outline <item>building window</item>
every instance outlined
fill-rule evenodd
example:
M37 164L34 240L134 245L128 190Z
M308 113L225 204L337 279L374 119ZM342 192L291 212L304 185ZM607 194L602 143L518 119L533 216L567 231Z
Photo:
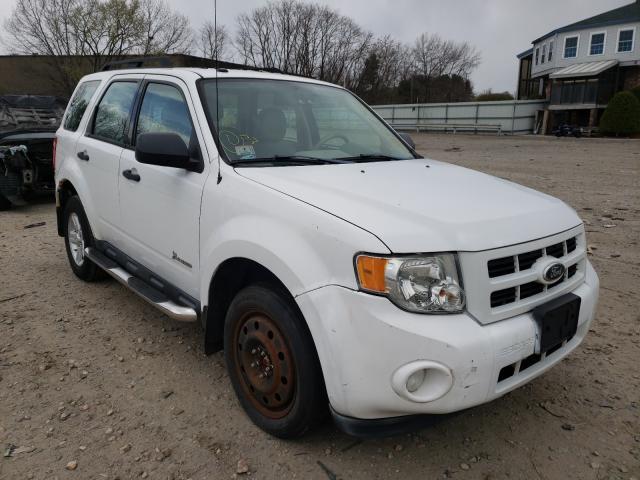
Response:
M606 35L603 31L599 33L591 33L590 51L589 55L602 55L604 52Z
M535 64L538 65L539 63L539 57L540 51L539 47L535 49Z
M635 29L628 29L626 30L620 30L618 36L618 43L617 52L620 53L631 52L633 49L634 37L635 33Z
M564 54L564 58L576 58L577 54L579 37L577 35L572 37L565 37Z
M545 43L542 48L542 52L541 63L544 64L545 62L547 49L547 45Z
M553 57L554 42L552 40L549 45L548 61L551 62Z

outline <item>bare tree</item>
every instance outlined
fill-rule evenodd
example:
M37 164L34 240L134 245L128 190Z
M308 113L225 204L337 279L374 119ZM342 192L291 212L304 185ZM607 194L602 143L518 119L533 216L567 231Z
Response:
M368 47L372 40L372 34L364 31L350 18L343 16L327 7L303 3L296 0L281 0L239 15L237 22L237 29L235 45L242 62L264 68L276 68L289 73L311 76L338 83L350 84L357 75Z
M227 59L228 55L228 46L227 44L228 36L226 27L222 25L215 26L212 22L208 21L201 26L196 42L196 46L203 57L211 59Z
M192 32L188 18L181 14L173 11L164 0L140 0L139 14L141 18L141 47L139 52L143 55L152 55L178 53L190 53L193 42Z
M10 51L18 53L47 55L53 57L58 57L60 61L52 61L50 65L51 80L58 84L64 91L72 91L78 76L72 72L77 69L70 56L84 54L85 50L81 32L80 20L83 16L83 8L81 0L18 0L10 17L5 23L5 33L3 39Z
M92 59L94 71L99 69L110 59L132 53L140 46L143 27L142 18L139 14L140 5L137 0L130 2L123 0L108 0L104 2L97 0L86 0L81 5L76 18L76 30L83 55L88 56Z
M470 74L480 63L480 55L475 48L471 46L468 42L455 42L448 40L444 40L438 35L431 35L424 33L417 38L413 50L415 66L417 72L427 77L433 78L444 75L457 75L466 79Z
M164 0L18 0L10 18L6 22L3 40L11 52L51 56L52 79L68 92L72 90L80 76L90 71L97 71L109 60L132 54L143 54L188 53L191 47L192 35L188 18L171 10Z

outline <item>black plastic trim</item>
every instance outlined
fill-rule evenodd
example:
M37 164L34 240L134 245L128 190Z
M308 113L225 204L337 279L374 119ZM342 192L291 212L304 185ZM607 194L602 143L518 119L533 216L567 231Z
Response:
M100 240L96 240L96 247L104 256L113 261L133 276L157 290L161 292L174 302L180 305L194 309L199 314L201 311L201 306L199 301L145 267L108 242Z
M414 432L418 430L434 426L442 421L452 417L457 414L446 414L430 415L426 414L374 419L361 419L345 416L338 413L331 407L330 408L335 425L343 432L349 435L365 439L372 438L381 438L401 435Z
M64 237L63 215L63 210L61 206L56 205L56 216L57 232L60 237Z

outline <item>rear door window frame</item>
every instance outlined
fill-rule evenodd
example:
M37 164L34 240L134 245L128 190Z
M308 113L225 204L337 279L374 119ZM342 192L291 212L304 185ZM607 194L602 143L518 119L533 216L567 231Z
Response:
M92 112L90 121L85 136L102 142L126 148L131 146L131 140L130 127L132 123L132 116L138 103L140 95L140 90L143 79L137 78L115 78L106 85L94 107ZM131 105L128 114L124 130L124 142L118 142L102 136L94 134L95 124L98 111L102 101L109 90L114 83L133 83L138 85Z
M70 101L64 117L61 123L62 127L65 131L74 133L77 132L82 124L82 121L91 110L89 109L92 105L94 98L100 89L102 81L101 79L90 79L79 84ZM91 84L96 84L95 90L91 94L80 118L75 128L68 128L67 123L72 111L74 101L78 99L82 89L87 88Z

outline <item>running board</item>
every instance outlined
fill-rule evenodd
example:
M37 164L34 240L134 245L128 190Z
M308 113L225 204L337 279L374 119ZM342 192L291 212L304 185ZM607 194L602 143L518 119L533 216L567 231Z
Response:
M163 293L144 282L138 278L132 275L115 262L104 255L95 248L89 247L85 249L85 256L115 279L152 305L173 319L182 322L195 322L198 318L197 312L192 308L182 306L172 301Z

